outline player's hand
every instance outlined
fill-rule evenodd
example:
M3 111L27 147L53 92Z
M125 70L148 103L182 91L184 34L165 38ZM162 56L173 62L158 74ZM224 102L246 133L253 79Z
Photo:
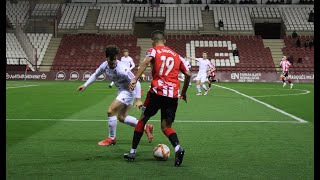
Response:
M134 90L136 86L137 80L133 79L130 83L130 90L133 91Z
M183 99L187 104L187 98L186 94L181 94L180 97L180 99Z
M77 90L80 91L84 91L86 88L86 86L82 85L80 86L79 86Z
M140 109L141 108L143 104L141 100L137 100L135 103L134 108L139 108Z

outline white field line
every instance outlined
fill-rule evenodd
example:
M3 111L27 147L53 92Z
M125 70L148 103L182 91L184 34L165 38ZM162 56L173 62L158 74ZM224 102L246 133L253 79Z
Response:
M6 89L20 88L29 87L38 86L40 85L25 85L23 86L18 86L10 87L6 87Z
M292 121L201 121L183 120L176 120L173 122L182 123L300 123L302 122ZM8 121L53 121L70 122L105 122L108 120L106 119L17 119L11 118L13 119L5 119ZM148 121L155 122L160 122L160 120L150 120Z
M258 96L250 96L253 97L264 97L279 96L288 96L301 95L308 94L311 92L307 90L300 90L305 92L293 94L288 94L276 95L272 95Z
M241 93L238 91L233 89L218 85L214 84L212 85L229 90L234 92L238 94L248 98L254 101L264 105L269 108L279 112L292 118L302 123L304 123L309 122L286 112L271 105L264 102L258 100L252 97L245 94Z

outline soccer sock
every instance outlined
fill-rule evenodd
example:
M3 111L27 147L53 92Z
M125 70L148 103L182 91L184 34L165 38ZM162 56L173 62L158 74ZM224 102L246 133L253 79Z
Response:
M113 86L114 82L112 81L110 84L110 86Z
M286 80L290 83L288 84L291 84L291 81L290 80Z
M179 141L176 133L174 129L170 128L166 128L163 132L168 138L172 145L175 147L178 145L179 145Z
M211 83L207 86L209 86L210 89L211 87Z
M281 78L284 83L285 81L283 77Z
M207 88L205 84L202 84L202 88L206 91L207 91Z
M116 136L117 120L117 117L115 116L110 116L112 117L108 117L109 134L108 137L112 139L114 139Z
M124 121L124 123L133 127L134 127L138 124L138 120L134 117L130 116L127 116ZM144 126L144 129L146 129L146 126Z
M145 124L144 122L140 120L135 127L133 139L132 144L132 149L137 149L137 147L143 134L143 132Z
M200 85L196 85L196 87L199 93L201 93Z
M138 121L135 117L129 116L128 116L124 119L124 123L133 127L135 127L137 125Z

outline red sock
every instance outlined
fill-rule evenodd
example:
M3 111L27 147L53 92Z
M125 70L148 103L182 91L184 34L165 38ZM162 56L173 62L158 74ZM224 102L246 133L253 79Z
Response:
M175 146L179 145L179 141L176 133L174 129L170 128L166 128L163 132L168 138L171 143L173 146L173 147L177 147Z
M170 128L166 128L163 132L168 138L172 133L176 133L174 129Z
M135 131L141 133L143 133L145 124L141 121L139 120L135 128Z

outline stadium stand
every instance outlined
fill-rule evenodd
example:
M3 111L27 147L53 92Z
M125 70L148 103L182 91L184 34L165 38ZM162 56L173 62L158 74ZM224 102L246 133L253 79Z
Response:
M188 56L199 58L204 50L208 52L208 58L210 58L212 63L214 63L220 71L259 71L274 72L275 70L270 50L269 48L265 48L262 41L262 38L258 36L232 36L230 35L226 36L204 35L167 35L167 45L179 53L184 57ZM192 59L191 64L193 66L192 70L197 70L196 62ZM237 48L239 52L239 56L233 56L233 50Z
M15 35L13 34L15 33L6 33L6 52L7 64L14 65L24 65L28 63L26 61L27 57Z
M16 27L17 23L21 25L21 26L25 26L26 23L29 17L28 14L29 6L29 2L27 1L19 1L16 3L11 3L10 1L6 1L6 15L8 18L10 22L14 28Z
M201 7L167 7L166 10L166 27L164 27L168 30L198 30L203 27L201 11Z
M59 8L60 4L44 4L40 3L42 4L36 4L34 9L31 14L33 16L55 16Z
M124 49L129 49L130 55L134 60L135 64L138 65L140 58L140 47L136 47L137 41L137 37L132 35L125 35L89 34L79 34L69 35L65 34L62 39L53 63L51 70L57 71L60 70L94 70L102 63L105 58L104 50L107 44L113 44L117 46L121 51ZM118 58L122 57L122 52L121 54Z
M105 6L101 7L100 11L96 25L97 26L101 29L130 29L130 31L133 27L133 21L135 9L134 7L128 7L110 6ZM141 9L143 8L142 6Z
M304 45L307 40L314 40L314 36L299 36L299 38L301 42L301 47L297 47L296 44L297 38L293 38L290 36L285 36L284 40L286 47L282 48L283 53L289 57L289 56L293 56L293 64L292 71L307 72L313 72L314 70L314 47L305 47ZM301 62L299 62L300 57L301 58Z
M309 13L313 8L313 6L305 6L301 7L289 7L281 8L281 10L283 13L283 17L284 23L287 29L293 31L293 30L304 31L314 31L314 26L313 22L308 22Z
M85 6L74 4L67 4L69 5L65 6L63 11L64 11L59 24L58 27L60 29L79 29L79 27L83 26L86 19L87 14L89 9L89 6Z
M235 30L239 31L244 30L253 30L252 23L250 18L250 14L249 7L236 7L230 6L226 7L222 6L214 7L211 6L213 10L214 14L215 27L218 28L219 24L218 23L220 19L224 23L224 27L219 30Z
M29 38L31 43L34 48L36 48L37 53L36 54L38 59L37 64L38 65L42 64L43 58L48 47L50 41L52 37L52 34L44 33L27 33L28 38Z

